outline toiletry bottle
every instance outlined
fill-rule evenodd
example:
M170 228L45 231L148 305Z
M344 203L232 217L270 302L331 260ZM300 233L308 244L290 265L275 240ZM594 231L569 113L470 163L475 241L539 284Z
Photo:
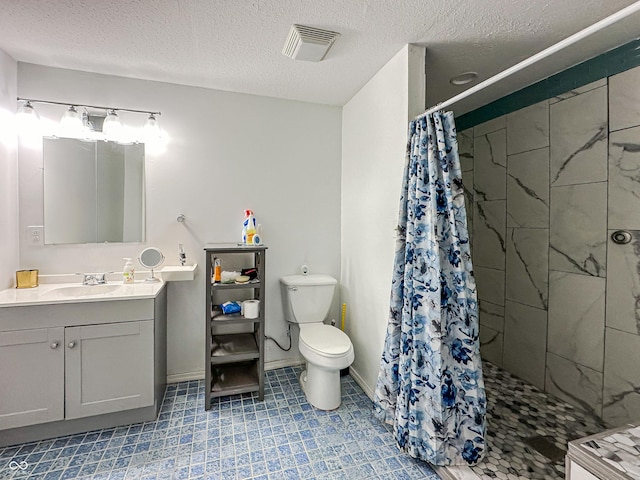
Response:
M134 267L131 258L124 257L125 263L123 270L123 284L133 284L135 279L134 274Z
M186 253L185 253L183 244L179 244L179 260L181 265L184 266L185 266L186 262Z
M250 216L253 212L250 210L245 210L244 213L243 225L242 234L242 242L243 244L247 244L247 231L249 223L249 218Z
M256 234L254 235L253 242L254 245L260 245L264 242L262 230L262 224L257 224L256 227Z
M221 281L221 262L219 258L214 258L214 283L220 283Z
M255 219L251 210L245 210L245 217L244 226L245 224L244 243L248 245L253 244L253 238L256 233L256 223Z

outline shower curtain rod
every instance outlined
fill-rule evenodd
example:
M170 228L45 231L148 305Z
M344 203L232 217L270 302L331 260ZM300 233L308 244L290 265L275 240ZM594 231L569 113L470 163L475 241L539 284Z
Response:
M576 33L524 60L503 71L451 98L430 108L420 115L415 118L417 120L425 116L445 108L507 77L585 38L639 11L640 11L640 0L636 2Z

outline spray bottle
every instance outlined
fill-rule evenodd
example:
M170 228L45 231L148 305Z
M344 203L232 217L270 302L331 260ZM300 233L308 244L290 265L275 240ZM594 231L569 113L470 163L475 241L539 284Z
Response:
M248 209L243 212L245 216L243 221L242 244L249 245L253 244L253 238L256 233L256 221L253 215L253 211Z

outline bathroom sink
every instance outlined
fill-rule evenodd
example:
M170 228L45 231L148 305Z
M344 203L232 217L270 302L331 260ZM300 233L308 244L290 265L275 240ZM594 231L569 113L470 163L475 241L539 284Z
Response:
M82 297L102 295L110 294L121 288L121 285L111 284L104 284L102 285L83 285L65 286L54 289L46 293L47 296L64 297Z

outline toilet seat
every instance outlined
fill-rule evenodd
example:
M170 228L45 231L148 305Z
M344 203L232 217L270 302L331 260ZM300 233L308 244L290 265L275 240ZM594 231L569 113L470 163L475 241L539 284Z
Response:
M301 326L299 338L300 343L305 345L308 349L313 351L319 355L326 357L338 357L346 355L351 351L352 347L351 341L347 335L336 327L323 324L306 324Z

